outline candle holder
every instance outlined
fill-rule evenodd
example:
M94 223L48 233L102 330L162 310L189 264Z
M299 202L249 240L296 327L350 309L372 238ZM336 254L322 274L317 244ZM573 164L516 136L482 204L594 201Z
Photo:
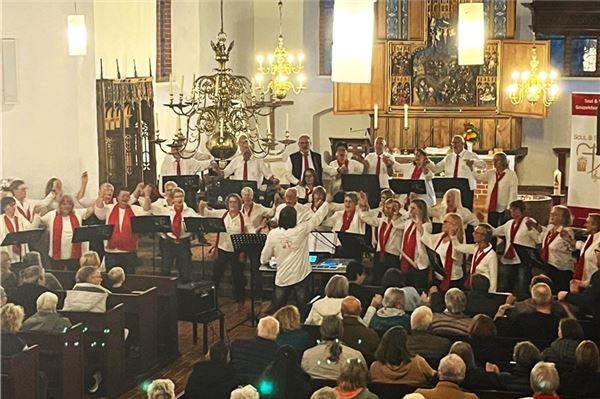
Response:
M405 127L403 128L404 134L402 138L403 147L402 152L403 155L407 155L408 153L408 151L405 145L405 141L404 138L405 138L407 134L409 129L408 127Z

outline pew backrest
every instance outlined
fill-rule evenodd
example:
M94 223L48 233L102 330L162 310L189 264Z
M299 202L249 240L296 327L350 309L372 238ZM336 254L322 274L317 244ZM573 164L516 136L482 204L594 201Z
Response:
M2 398L35 399L37 395L39 364L39 348L36 344L27 348L23 351L17 354L9 356L2 356L1 365L1 394Z

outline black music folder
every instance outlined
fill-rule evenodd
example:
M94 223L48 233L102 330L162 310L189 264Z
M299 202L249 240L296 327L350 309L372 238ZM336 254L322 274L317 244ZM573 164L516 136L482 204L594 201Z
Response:
M169 216L154 216L149 215L145 216L136 216L132 218L132 228L133 232L137 234L160 233L164 233L171 232L171 221Z
M162 188L164 193L164 187L165 183L171 181L176 183L178 187L184 190L185 194L185 202L187 206L195 210L197 206L196 195L200 189L200 179L199 175L193 174L195 175L180 175L162 176Z
M73 233L72 242L73 243L89 242L96 241L109 240L112 236L114 229L114 225L110 224L105 224L101 225L97 225L83 226L75 229Z
M425 246L430 264L434 272L438 273L440 275L444 278L446 277L446 272L445 274L444 266L442 260L440 256L436 251L432 249L427 246Z
M376 175L363 175L343 174L341 177L341 182L342 190L346 192L350 191L365 192L368 196L369 204L371 208L375 208L379 206L380 198L380 190L379 177Z
M186 226L190 229L187 231L194 231L204 233L222 233L226 232L226 229L223 218L207 217L203 217L199 218L185 218ZM186 224L190 221L191 225ZM188 226L192 226L191 228Z
M538 249L517 244L512 244L522 264L532 267L545 268L546 262L542 258L540 253Z
M427 194L426 189L425 180L417 179L390 179L389 182L390 187L394 192L396 194L408 194L412 193L419 194Z
M463 206L471 210L473 209L473 194L470 188L469 182L467 178L461 178L435 177L432 181L436 197L441 198L445 193L449 189L454 188L458 189L461 193L461 201Z
M253 180L236 180L224 179L212 184L207 187L207 201L212 208L219 209L226 208L225 199L228 195L233 193L240 194L243 187L249 187L253 189L255 202L259 200L258 186L257 182Z

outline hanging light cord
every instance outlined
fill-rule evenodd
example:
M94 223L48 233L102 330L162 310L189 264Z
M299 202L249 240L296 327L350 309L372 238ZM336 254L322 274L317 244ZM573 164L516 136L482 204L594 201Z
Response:
M222 33L224 32L223 25L224 16L223 11L223 0L221 0L220 3L220 20L221 24L220 29L220 33Z
M278 1L279 13L279 36L282 37L282 10L283 4L282 0L280 0Z
M74 9L76 15L77 13L77 4L76 0L74 0Z

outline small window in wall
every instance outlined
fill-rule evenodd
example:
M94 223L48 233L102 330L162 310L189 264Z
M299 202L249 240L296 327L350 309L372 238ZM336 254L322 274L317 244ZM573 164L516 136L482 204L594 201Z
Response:
M332 44L333 22L333 14L334 0L320 0L319 19L319 75L327 76L331 75L332 65L331 66L332 54Z
M558 73L562 75L564 74L565 52L565 47L566 41L564 36L540 36L539 38L543 40L551 40L551 65Z
M596 72L597 58L597 38L586 38L576 37L572 39L571 48L572 48L571 67L571 75L580 75L587 72L590 73Z
M157 0L156 3L157 8L156 13L157 44L156 77L156 82L167 82L172 71L171 37L171 0Z
M598 37L588 36L574 36L536 35L538 39L551 41L551 64L561 75L573 77L596 76L600 76L598 53Z

